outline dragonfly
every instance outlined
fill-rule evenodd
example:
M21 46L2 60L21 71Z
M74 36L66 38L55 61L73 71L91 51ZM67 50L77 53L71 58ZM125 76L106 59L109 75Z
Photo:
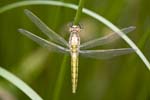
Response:
M105 36L91 40L88 41L80 44L80 37L79 35L81 31L81 29L80 25L73 25L69 27L70 37L68 43L66 40L51 29L39 18L33 13L29 10L25 9L24 11L28 18L49 38L49 41L36 35L29 31L21 28L17 30L21 33L37 43L38 44L46 48L51 51L65 53L65 54L69 54L71 57L71 72L72 80L71 78L72 84L72 93L76 93L78 80L78 75L79 55L91 58L100 59L107 59L118 56L128 54L134 52L135 52L135 50L131 48L125 48L113 49L95 50L91 50L91 48L104 45L112 42L119 38L119 36L114 32L111 33ZM121 31L125 33L125 34L130 32L134 30L136 28L133 26L129 26L131 27L123 28Z

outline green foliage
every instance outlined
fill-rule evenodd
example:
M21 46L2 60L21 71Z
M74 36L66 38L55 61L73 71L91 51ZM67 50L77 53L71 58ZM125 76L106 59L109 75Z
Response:
M28 39L19 34L17 31L18 28L23 27L29 29L42 36L36 28L32 26L31 22L27 20L23 12L24 8L30 9L34 12L47 24L58 33L64 33L63 36L67 37L64 30L64 25L69 22L73 20L76 12L69 9L63 8L66 7L77 9L75 5L70 4L61 2L56 3L55 1L23 1L6 6L11 2L6 0L2 2L0 10L1 15L0 16L1 27L0 30L0 57L1 55L0 65L5 66L10 66L7 69L11 70L23 80L24 80L28 83L42 96L44 100L52 100L50 99L58 100L59 98L62 100L77 100L75 99L82 100L100 100L98 99L107 100L149 100L149 94L150 88L149 84L150 82L149 75L150 77L149 71L145 68L143 63L134 54L123 56L109 60L105 61L88 59L80 57L79 72L79 86L76 94L75 95L71 93L71 87L70 68L69 70L70 62L69 57L65 57L61 54L52 53L48 54L46 50L41 48ZM149 28L150 27L148 23L150 14L145 11L149 9L148 0L144 1L129 1L125 0L121 1L117 0L100 0L102 1L97 0L91 1L86 0L85 7L95 10L97 13L102 15L110 20L118 26L126 27L129 25L133 25L133 22L137 27L137 31L130 35L131 37L149 59L149 47L148 45L150 41L148 39L150 31ZM93 33L86 33L84 37L91 36L95 33L107 32L110 31L96 21L89 17L84 15L80 19L84 26L83 32L87 30L94 29ZM149 63L143 56L139 50L138 51L135 44L119 31L119 29L101 17L90 12L86 9L83 9L84 12L101 21L108 26L113 30L119 33L123 39L125 39L127 43L134 48L145 63L149 68ZM28 98L14 88L11 88L6 90L17 98L23 100L27 100ZM122 47L127 46L121 40L117 43L112 45L105 46L106 48L110 48ZM6 85L1 85L3 88L9 85L8 83L2 80L0 81ZM92 23L97 27L90 26L90 23ZM24 88L24 85L21 85L23 90L28 88ZM75 23L78 23L80 17L79 17ZM47 5L58 5L56 6L45 6ZM33 96L29 91L26 95L30 94ZM77 2L68 1L72 3L76 3ZM13 79L12 77L12 82L17 80ZM1 75L5 75L2 72ZM80 16L80 12L78 16ZM11 79L7 79L10 81ZM26 6L31 5L33 6Z

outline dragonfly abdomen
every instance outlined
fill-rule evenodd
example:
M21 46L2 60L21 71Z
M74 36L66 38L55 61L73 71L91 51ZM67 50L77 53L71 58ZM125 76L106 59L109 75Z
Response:
M77 86L78 78L78 54L76 53L72 53L71 63L71 67L72 81L72 92L75 93L76 93Z
M76 93L77 86L78 78L78 52L79 48L78 50L78 45L73 44L72 46L71 44L71 72L72 76L71 74L72 78L72 93Z

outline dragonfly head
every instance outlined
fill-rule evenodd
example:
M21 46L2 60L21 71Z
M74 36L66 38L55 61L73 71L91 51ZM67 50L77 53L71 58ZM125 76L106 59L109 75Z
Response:
M81 27L78 25L72 25L71 27L70 25L69 32L72 33L79 33L81 31Z

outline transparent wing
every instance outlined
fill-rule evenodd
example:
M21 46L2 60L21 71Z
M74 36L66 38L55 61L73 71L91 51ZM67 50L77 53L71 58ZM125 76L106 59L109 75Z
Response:
M81 50L80 53L81 55L92 58L99 59L108 59L113 57L127 54L136 51L134 49L130 48L123 48L119 49L115 49L101 50Z
M107 44L114 41L115 40L119 38L119 37L116 33L112 33L103 37L92 40L84 43L80 45L80 49L86 49L98 46L102 45ZM122 29L121 31L125 33L128 33L134 30L136 28L134 26L130 26L130 27Z
M69 49L63 47L51 42L44 39L26 30L22 29L18 29L19 32L31 39L40 45L47 48L47 49L56 51L66 53L70 52L69 51Z
M24 12L25 12L25 13L32 22L46 35L51 39L49 40L51 40L56 43L60 44L64 46L67 46L68 48L68 44L67 41L56 33L51 29L43 22L34 14L30 11L26 9Z

